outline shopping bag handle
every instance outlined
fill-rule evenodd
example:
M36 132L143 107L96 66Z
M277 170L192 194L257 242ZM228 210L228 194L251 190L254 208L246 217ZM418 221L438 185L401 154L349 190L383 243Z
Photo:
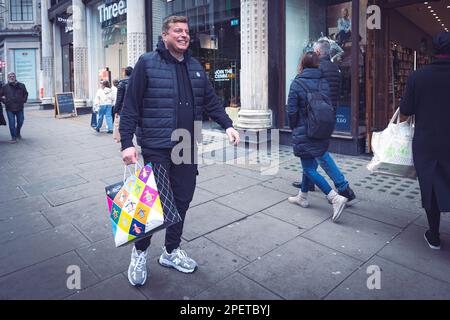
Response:
M134 164L134 173L130 171L130 166L126 166L125 164L124 169L123 182L127 181L126 180L126 174L128 169L128 171L130 176L134 175L135 172L137 172L137 168L142 169L142 167L139 162L136 162L136 164Z
M398 108L394 114L390 122L390 124L394 124L394 122L397 122L397 124L400 124L400 108Z
M394 114L390 122L390 125L394 124L395 120L397 124L400 124L400 120L401 116L400 112L400 108L398 108ZM410 126L410 130L412 136L415 125L415 116L409 116L406 122L408 122Z

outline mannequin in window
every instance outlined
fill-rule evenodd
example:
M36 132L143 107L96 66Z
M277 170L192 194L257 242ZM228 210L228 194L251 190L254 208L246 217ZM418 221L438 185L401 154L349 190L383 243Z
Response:
M342 9L342 17L338 19L338 33L336 37L337 42L340 47L344 47L344 46L351 38L351 27L352 27L350 18L349 17L349 11L347 8L343 8L345 9Z

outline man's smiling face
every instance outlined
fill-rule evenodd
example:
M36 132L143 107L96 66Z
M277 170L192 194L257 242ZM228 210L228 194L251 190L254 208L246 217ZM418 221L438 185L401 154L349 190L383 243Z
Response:
M182 54L188 50L190 43L189 27L187 23L176 22L178 23L171 23L168 31L163 33L163 39L166 45L167 49L178 54Z

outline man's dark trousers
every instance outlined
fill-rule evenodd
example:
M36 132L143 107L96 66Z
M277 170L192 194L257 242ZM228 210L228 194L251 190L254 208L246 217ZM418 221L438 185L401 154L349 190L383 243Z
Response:
M185 217L193 198L196 186L196 180L198 172L198 165L194 164L186 164L176 165L171 162L152 162L152 158L146 158L144 154L145 163L153 163L156 165L161 165L166 169L169 176L172 189L177 208L182 220L181 222L170 227L166 231L166 238L165 243L166 249L169 254L180 246L184 225ZM149 237L139 241L135 245L136 249L140 251L146 251L150 245L151 237Z

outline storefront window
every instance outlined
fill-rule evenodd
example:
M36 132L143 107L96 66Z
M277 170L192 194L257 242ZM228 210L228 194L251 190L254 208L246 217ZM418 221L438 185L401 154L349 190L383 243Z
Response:
M288 96L290 85L297 75L298 65L304 53L313 50L313 46L316 41L324 39L329 41L332 49L331 54L333 62L338 65L341 72L342 78L339 100L336 133L351 134L351 77L352 63L351 59L352 35L354 28L352 21L352 1L334 1L334 5L328 5L329 1L323 0L312 1L304 0L286 0L286 102ZM364 65L365 57L366 33L365 24L362 23L359 31L360 39L360 75L358 81L360 85L360 126L365 126L365 91L364 86L365 74ZM364 22L367 5L367 0L360 0L360 20ZM288 117L286 113L284 126L288 127Z
M303 55L307 51L312 50L312 44L325 34L326 30L326 0L309 1L307 0L286 0L285 4L286 20L286 102L287 102L289 91L291 84L297 75L299 63ZM287 112L285 109L285 121L284 125L287 129L289 126Z
M208 75L217 93L222 99L224 107L240 107L240 71L241 67L240 52L240 0L212 0L208 1L204 0L175 0L165 4L164 6L154 6L153 17L160 17L163 19L155 19L153 26L154 30L161 30L163 20L167 17L173 15L188 16L191 36L191 49L194 57L202 64Z
M352 1L347 1L339 4L328 6L327 15L327 36L333 44L334 50L332 50L332 61L338 65L342 74L342 80L339 100L336 131L337 133L350 134L352 130L351 125L351 113L352 81L358 81L360 89L359 92L360 97L359 106L359 132L365 132L365 60L367 31L365 23L360 23L359 34L359 79L352 79L351 75L353 63L351 58L352 44L352 36L355 31L354 25L352 22ZM367 0L360 0L360 21L364 21L367 5Z
M127 66L127 27L126 22L121 22L116 24L106 27L102 29L102 41L105 54L105 68L109 68L111 75L111 79L110 80L123 78L123 71Z
M105 80L103 76L105 69L108 74L107 80L111 82L116 79L122 79L124 76L124 71L127 66L128 61L127 38L127 0L104 0L96 4L92 9L92 15L95 21L99 35L102 37L96 41L100 40L101 45L100 50L102 54L96 62L99 75L98 80Z

